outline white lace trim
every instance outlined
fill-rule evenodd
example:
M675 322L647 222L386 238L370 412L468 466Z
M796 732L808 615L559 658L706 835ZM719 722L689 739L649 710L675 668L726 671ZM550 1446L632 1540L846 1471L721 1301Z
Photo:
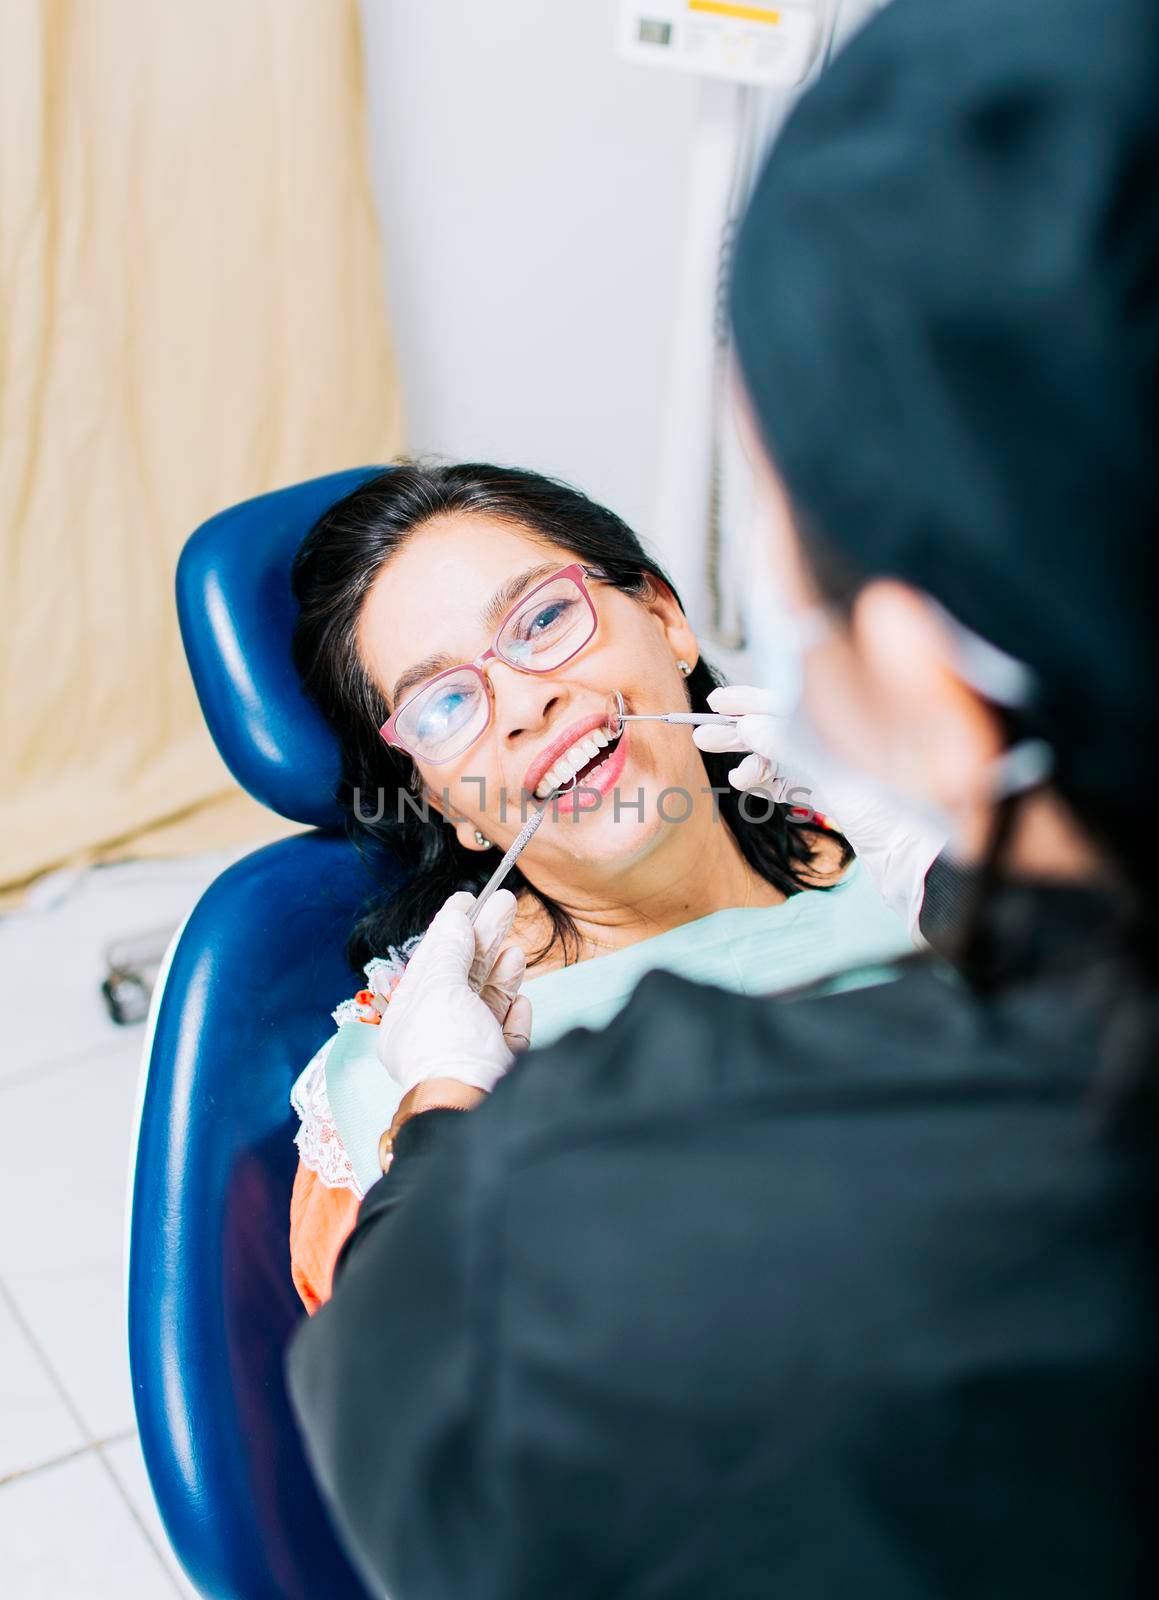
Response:
M301 1122L294 1141L303 1165L317 1174L327 1187L348 1189L361 1199L363 1192L355 1176L353 1166L336 1127L328 1098L325 1070L326 1060L337 1036L335 1032L317 1051L291 1088L290 1101ZM415 935L400 947L390 946L386 957L375 957L363 969L372 992L385 1000L422 935ZM367 1026L375 1025L370 1019L376 1009L350 997L341 1002L331 1014L337 1026L356 1020Z
M333 1035L314 1056L307 1068L295 1083L291 1092L291 1102L300 1119L300 1125L294 1141L303 1165L316 1174L328 1188L347 1188L361 1199L362 1191L354 1174L354 1169L336 1128L328 1099L325 1074L326 1059L337 1035Z

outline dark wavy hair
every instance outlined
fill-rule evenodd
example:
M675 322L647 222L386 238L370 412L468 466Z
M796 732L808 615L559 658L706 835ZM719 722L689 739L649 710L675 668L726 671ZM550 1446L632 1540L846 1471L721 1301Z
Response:
M418 793L418 775L409 757L384 743L378 732L390 709L363 664L356 641L362 606L381 569L424 523L446 514L496 517L603 570L611 583L629 595L644 596L652 583L675 587L622 519L571 486L536 473L491 465L404 461L371 478L328 510L309 532L292 563L292 588L300 609L291 652L306 693L321 711L338 739L342 764L337 796L349 835L371 863L394 860L408 870L404 885L393 885L370 903L351 933L346 952L354 968L423 929L451 892L480 889L498 862L499 851L466 851L442 817L425 818L399 796ZM719 792L719 811L751 867L788 896L817 885L804 877L813 862L815 831L790 819L787 807L775 805L767 819L747 819L726 775L737 757L701 753L708 780ZM553 934L531 962L542 960L559 939L566 964L579 953L578 932L569 912L526 880L516 866L506 886L535 895L550 919ZM702 656L686 682L691 709L707 709L707 694L723 680ZM386 796L377 820L368 818L360 796Z

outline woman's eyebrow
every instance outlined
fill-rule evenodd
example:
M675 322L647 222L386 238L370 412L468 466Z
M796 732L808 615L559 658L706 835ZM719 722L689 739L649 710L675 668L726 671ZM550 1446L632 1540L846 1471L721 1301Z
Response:
M492 628L496 627L524 590L533 582L559 569L558 562L547 562L525 570L504 581L487 602L480 614L485 627ZM445 652L439 652L427 656L407 669L396 681L391 699L392 706L397 707L402 697L409 689L446 668L456 665L454 658Z
M525 570L513 576L500 585L480 613L484 626L495 629L523 591L534 581L560 569L559 562L547 562Z
M397 708L402 698L411 688L437 673L455 664L453 659L446 651L427 656L407 669L396 682L391 699L392 706Z

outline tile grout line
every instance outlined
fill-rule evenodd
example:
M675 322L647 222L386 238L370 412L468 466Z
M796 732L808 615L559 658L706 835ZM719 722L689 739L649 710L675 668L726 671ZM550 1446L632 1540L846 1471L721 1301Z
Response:
M119 1445L129 1438L136 1438L136 1426L105 1438L93 1438L83 1416L53 1365L40 1347L9 1286L0 1277L0 1297L51 1380L69 1415L86 1438L86 1443L33 1467L28 1467L0 1479L0 1488L34 1474L90 1453L96 1456L131 1519L168 1579L176 1594L181 1594L181 1588L171 1572L165 1553L160 1549L125 1487L118 1477L104 1451L110 1445Z
M0 1489L52 1469L90 1453L97 1452L110 1445L118 1444L134 1437L136 1429L130 1428L101 1440L89 1440L77 1447L26 1467L21 1467L0 1476Z
M42 1348L7 1282L0 1275L0 1297L29 1344L32 1348L73 1421L87 1441L87 1447L98 1444L80 1411L53 1364Z
M38 1062L12 1073L0 1074L0 1095L10 1088L21 1087L41 1076L89 1062L99 1063L104 1060L117 1057L122 1054L128 1035L125 1040L112 1040L92 1046L75 1054L48 1061Z
M86 1444L57 1458L0 1480L0 1487L71 1459L93 1453L112 1483L117 1494L177 1594L183 1594L166 1556L160 1548L104 1453L106 1447L137 1436L136 1426L104 1439L94 1439L82 1414L53 1366L41 1348L6 1282L0 1276L0 1297L32 1348L73 1420L87 1440Z
M162 1568L174 1592L183 1598L183 1592L171 1567L171 1561L178 1564L176 1553L167 1546L167 1552L161 1549L106 1455L103 1448L98 1446L96 1452L99 1461L151 1551ZM132 1429L128 1437L135 1437L138 1430Z
M74 1449L30 1467L18 1469L0 1478L0 1490L14 1483L20 1483L85 1456L94 1456L112 1482L117 1495L177 1594L183 1597L183 1592L172 1570L170 1562L157 1543L104 1452L109 1447L132 1440L136 1437L136 1428L130 1428L103 1439L90 1441ZM173 1563L177 1559L173 1552Z

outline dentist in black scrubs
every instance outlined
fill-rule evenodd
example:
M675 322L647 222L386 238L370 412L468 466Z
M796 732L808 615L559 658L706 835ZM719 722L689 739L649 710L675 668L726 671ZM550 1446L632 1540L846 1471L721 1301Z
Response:
M738 246L731 303L748 426L760 452L770 560L803 625L806 720L823 761L872 774L905 807L947 820L954 844L929 877L923 927L948 964L915 956L885 981L830 997L742 998L653 973L606 1032L578 1032L507 1067L524 1000L487 1006L466 981L475 946L458 896L441 911L383 1021L383 1064L406 1086L387 1174L366 1196L329 1304L297 1334L288 1363L292 1392L318 1480L369 1590L395 1599L934 1600L1113 1600L1159 1593L1156 1577L1156 958L1156 549L1159 509L1159 12L1150 0L896 1L858 36L791 116L759 182Z

